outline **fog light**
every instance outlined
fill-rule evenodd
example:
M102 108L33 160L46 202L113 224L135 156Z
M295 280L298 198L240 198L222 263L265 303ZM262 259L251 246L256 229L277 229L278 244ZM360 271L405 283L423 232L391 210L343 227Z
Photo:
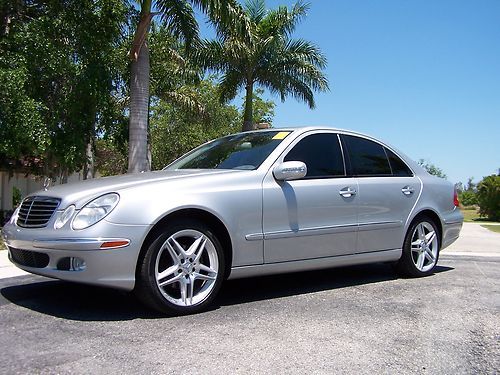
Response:
M83 259L75 257L71 257L70 260L70 271L82 271L86 269L86 263Z

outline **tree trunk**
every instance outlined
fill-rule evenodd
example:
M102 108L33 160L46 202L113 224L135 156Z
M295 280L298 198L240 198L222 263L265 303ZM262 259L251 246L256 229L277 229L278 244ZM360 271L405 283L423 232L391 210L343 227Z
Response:
M60 178L60 184L66 184L68 181L68 170L69 169L65 168L61 171Z
M150 170L147 154L148 140L149 100L149 74L150 70L149 51L146 41L139 52L137 60L132 60L131 65L130 109L129 136L129 150L128 173L136 173Z
M244 119L243 124L242 131L247 131L254 130L253 115L253 83L247 83L246 90L245 104L244 115Z
M94 141L92 137L90 137L88 142L86 146L86 161L84 165L83 178L85 180L94 178L95 174L94 169L95 164L94 151Z

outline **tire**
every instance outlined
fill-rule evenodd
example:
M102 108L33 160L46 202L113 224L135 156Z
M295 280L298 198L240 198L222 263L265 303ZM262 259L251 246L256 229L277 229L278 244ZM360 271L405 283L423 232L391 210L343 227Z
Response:
M405 237L401 259L396 264L396 270L402 275L408 277L418 277L427 276L433 273L438 260L441 240L439 232L434 221L427 217L420 217L415 220L410 227Z
M222 283L225 269L224 255L220 243L209 227L198 221L186 219L176 221L157 237L147 250L139 261L135 292L139 299L151 308L169 315L182 315L200 312L208 308L216 296Z

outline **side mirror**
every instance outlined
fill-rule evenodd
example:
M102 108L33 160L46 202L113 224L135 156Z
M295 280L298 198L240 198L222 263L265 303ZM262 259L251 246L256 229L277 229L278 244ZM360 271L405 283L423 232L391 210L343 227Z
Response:
M298 161L288 161L280 164L276 166L273 170L273 174L276 180L283 181L293 180L300 179L306 176L307 172L307 168L305 163Z

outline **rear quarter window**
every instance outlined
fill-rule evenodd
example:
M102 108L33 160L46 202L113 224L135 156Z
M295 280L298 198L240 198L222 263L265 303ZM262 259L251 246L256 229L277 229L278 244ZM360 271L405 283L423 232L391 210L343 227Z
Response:
M356 176L392 176L391 166L383 146L377 143L367 139L348 135L343 136L344 141L347 146L347 152L350 162L352 174Z
M413 176L413 173L403 160L402 160L390 150L386 148L385 149L386 153L389 159L392 172L393 176L400 177L409 177Z

